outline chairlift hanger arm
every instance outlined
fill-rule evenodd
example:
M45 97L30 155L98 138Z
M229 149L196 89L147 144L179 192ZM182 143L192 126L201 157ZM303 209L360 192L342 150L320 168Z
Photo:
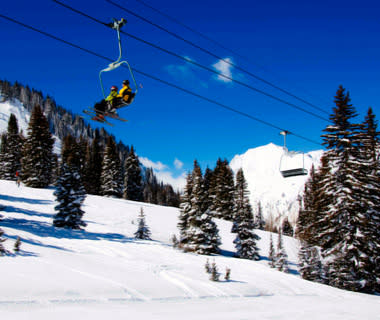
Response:
M122 47L120 33L120 28L124 26L127 22L127 20L123 18L119 20L112 18L113 22L106 24L108 26L113 29L117 31L118 44L119 50L119 56L117 60L111 63L107 67L100 71L99 76L102 92L104 99L106 98L104 87L102 79L102 73L114 70L124 64L126 64L128 68L135 86L135 93L136 95L138 91L138 87L132 70L128 61L124 60L125 61L120 61L122 57Z

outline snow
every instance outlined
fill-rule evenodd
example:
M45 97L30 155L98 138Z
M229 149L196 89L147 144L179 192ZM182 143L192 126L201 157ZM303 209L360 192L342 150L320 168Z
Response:
M9 118L12 113L16 116L18 123L19 131L21 131L26 138L27 135L27 130L30 119L30 113L23 105L19 100L15 99L11 101L2 101L2 97L0 94L0 133L7 132ZM61 146L61 142L59 138L55 136L53 136L55 142L53 152L60 155Z
M322 150L306 153L284 152L284 148L271 143L267 145L251 149L241 155L237 155L231 160L230 165L235 173L242 167L247 184L250 192L250 201L253 206L254 210L257 210L257 205L260 200L262 207L263 216L267 221L271 217L277 222L276 226L283 221L284 217L288 217L290 223L294 225L298 216L299 203L297 199L298 195L302 194L304 185L309 176L300 176L285 178L281 175L280 170L300 168L304 167L309 173L313 163L315 168L318 168Z
M8 240L3 245L11 251L18 235L22 241L20 253L0 257L0 318L16 320L27 319L82 319L103 320L107 317L113 320L124 319L192 319L330 319L379 319L380 297L350 292L303 280L298 276L296 263L299 243L293 238L283 237L284 246L289 258L290 274L285 274L268 267L269 233L258 230L261 261L255 261L233 258L235 234L230 234L231 222L217 220L222 242L222 255L206 256L182 252L173 248L169 240L173 234L177 234L179 209L98 196L88 196L82 208L85 212L84 218L88 226L83 230L74 231L52 227L55 202L52 189L33 189L23 186L17 187L15 182L0 181L0 204L5 206L0 224ZM133 238L141 208L143 208L147 225L150 229L152 240L137 240ZM221 275L220 282L210 281L204 267L207 259L215 263ZM230 281L223 280L226 267L231 269ZM273 242L277 243L277 235L273 234Z

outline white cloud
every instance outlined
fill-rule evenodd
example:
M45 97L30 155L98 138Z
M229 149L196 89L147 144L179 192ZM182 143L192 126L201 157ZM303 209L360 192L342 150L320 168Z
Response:
M174 165L176 169L182 169L183 167L183 162L176 158L174 162Z
M225 76L224 78L222 75L218 75L216 78L221 81L225 82L229 82L233 81L229 79L225 77L227 77L232 78L232 66L231 64L233 63L231 58L227 58L219 60L217 63L216 63L212 65L214 69Z
M154 171L156 176L158 180L171 185L175 191L178 190L182 191L184 188L186 184L186 172L183 172L180 176L174 177L172 172L166 171Z
M152 168L153 170L157 170L159 171L164 170L168 167L159 161L155 163L147 158L143 157L139 157L139 161L146 167L148 168Z
M158 162L154 162L149 159L145 157L138 157L143 166L148 168L152 168L158 180L171 185L176 190L183 190L186 184L186 172L184 171L177 175L172 172L168 166L159 161ZM176 170L181 170L184 164L179 160L175 158L174 165Z

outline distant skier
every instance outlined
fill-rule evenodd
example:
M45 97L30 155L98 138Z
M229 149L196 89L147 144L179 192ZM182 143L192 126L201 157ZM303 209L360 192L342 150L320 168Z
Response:
M15 173L16 179L16 184L19 188L21 181L19 171L16 171L16 175Z

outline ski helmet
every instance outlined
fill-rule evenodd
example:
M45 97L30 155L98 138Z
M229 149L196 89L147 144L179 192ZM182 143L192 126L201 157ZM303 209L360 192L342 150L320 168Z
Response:
M123 84L129 84L130 83L129 80L125 80L124 79Z
M119 89L115 86L112 86L111 89L111 91L116 91Z

